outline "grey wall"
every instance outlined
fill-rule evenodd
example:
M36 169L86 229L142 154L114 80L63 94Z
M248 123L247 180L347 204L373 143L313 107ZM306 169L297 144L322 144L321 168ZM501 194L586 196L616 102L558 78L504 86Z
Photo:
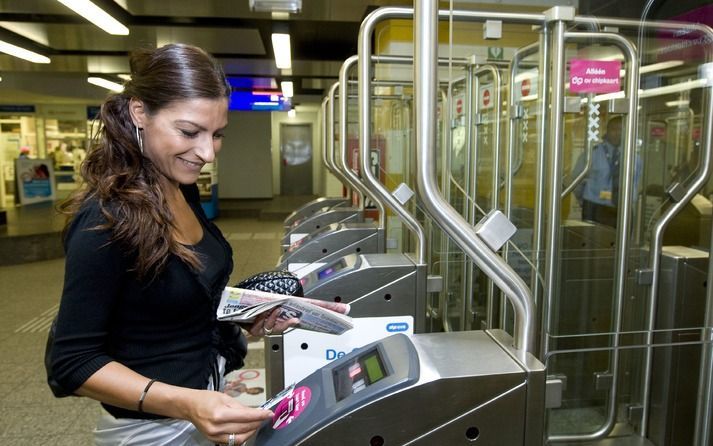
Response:
M243 198L273 198L271 147L271 112L229 112L229 124L226 129L223 147L218 158L218 186L220 199Z

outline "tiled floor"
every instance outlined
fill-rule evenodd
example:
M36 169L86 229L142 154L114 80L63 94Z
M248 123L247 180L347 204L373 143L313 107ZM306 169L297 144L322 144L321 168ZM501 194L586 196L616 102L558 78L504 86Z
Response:
M64 259L51 260L0 267L0 399L0 445L6 446L43 445L47 444L79 446L92 444L91 434L98 411L99 403L83 398L54 399L46 385L43 358L48 326L56 310L62 286ZM248 275L273 268L279 256L279 243L282 232L282 216L306 200L281 200L282 214L273 208L270 220L254 218L220 218L215 220L233 246L235 267L229 283L234 284ZM260 342L252 347L248 357L247 368L263 367L263 355ZM39 211L32 214L32 224L41 219ZM51 206L44 210L46 218L51 212Z

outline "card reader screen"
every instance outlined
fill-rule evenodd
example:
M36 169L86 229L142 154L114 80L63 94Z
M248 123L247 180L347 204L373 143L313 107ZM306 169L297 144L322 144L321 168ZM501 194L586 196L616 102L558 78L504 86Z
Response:
M365 389L369 386L385 378L388 374L385 368L380 354L377 349L372 349L340 367L334 370L333 376L336 400L339 401L351 395L359 392Z
M322 280L345 268L346 267L346 263L343 258L339 260L339 261L329 265L325 268L321 270L317 273L318 280Z

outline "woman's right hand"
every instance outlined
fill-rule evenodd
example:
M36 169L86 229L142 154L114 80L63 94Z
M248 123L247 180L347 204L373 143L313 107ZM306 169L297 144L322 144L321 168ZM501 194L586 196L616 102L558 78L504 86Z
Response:
M196 394L191 397L191 405L187 418L208 440L221 444L228 444L230 434L234 434L234 445L241 445L252 436L264 421L274 416L272 411L244 406L231 397L223 393L205 390L195 390Z
M234 445L240 445L253 435L263 422L275 415L269 410L252 408L244 406L228 395L220 392L192 389L166 384L157 380L144 395L140 397L149 379L116 362L110 362L92 375L75 393L116 406L136 411L138 400L142 398L142 410L146 412L189 421L210 441L221 444L227 444L232 433L234 437Z

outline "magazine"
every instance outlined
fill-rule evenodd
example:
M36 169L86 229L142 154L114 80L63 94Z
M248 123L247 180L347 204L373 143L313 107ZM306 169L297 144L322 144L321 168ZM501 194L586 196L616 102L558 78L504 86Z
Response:
M348 304L324 301L319 300L230 287L226 287L223 291L217 313L218 320L245 323L251 323L260 314L276 307L280 307L279 319L299 318L300 322L297 327L307 330L340 335L353 327L352 319L348 315L350 308Z

